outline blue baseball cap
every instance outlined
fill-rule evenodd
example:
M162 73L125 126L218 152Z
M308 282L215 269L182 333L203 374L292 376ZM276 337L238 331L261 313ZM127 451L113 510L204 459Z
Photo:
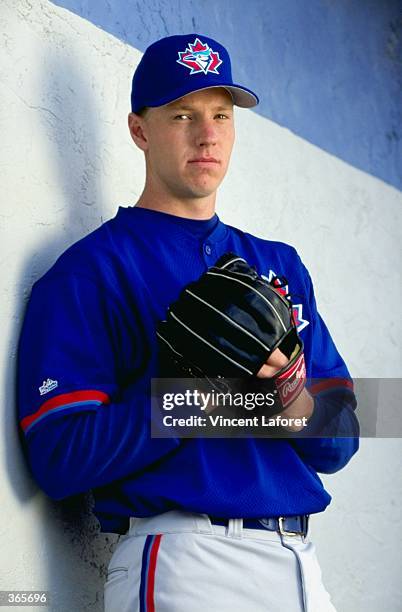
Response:
M206 36L194 33L185 35L176 35L163 38L150 45L146 50L133 76L131 99L132 111L136 113L145 107L156 107L164 105L195 91L215 87L222 87L228 90L232 96L234 104L241 107L249 108L258 104L259 100L256 94L249 89L239 84L233 83L230 58L226 49L218 42Z

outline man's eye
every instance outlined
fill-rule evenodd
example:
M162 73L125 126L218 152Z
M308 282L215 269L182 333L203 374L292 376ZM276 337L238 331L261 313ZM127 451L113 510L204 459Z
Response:
M190 116L186 114L179 114L181 115L177 115L173 118L176 120L181 120L190 119Z
M219 114L215 116L219 119L227 119L229 118L226 114L220 113Z

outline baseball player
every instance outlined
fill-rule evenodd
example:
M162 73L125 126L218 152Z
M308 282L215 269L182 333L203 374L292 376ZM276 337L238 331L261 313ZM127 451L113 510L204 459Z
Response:
M258 238L222 222L215 211L216 192L227 170L234 140L233 106L252 107L259 103L256 93L233 82L229 54L220 43L204 35L194 34L165 37L147 48L134 74L129 127L133 141L145 153L146 184L136 206L120 207L115 217L69 248L32 288L19 345L19 419L33 476L47 495L57 500L92 489L95 502L94 511L102 531L121 534L109 566L105 590L105 612L151 611L164 612L333 612L334 608L322 583L314 546L308 535L309 516L325 510L331 499L316 472L331 473L344 468L359 446L352 380L317 309L311 278L293 246ZM151 436L150 396L151 380L167 374L163 369L162 344L173 361L188 364L209 375L226 376L242 370L246 385L273 384L279 398L276 413L303 420L304 426L289 426L284 437L191 438Z

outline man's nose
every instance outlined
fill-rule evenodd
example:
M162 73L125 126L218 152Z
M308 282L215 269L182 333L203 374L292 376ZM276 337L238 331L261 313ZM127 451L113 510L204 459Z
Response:
M208 146L215 145L217 141L217 133L216 126L213 120L206 119L199 121L196 137L196 142L197 146Z

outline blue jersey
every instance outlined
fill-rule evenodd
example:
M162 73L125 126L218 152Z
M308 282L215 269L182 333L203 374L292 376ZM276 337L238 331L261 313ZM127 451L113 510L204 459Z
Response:
M358 427L354 411L355 403L350 376L317 309L310 277L293 246L258 238L223 223L216 214L210 220L193 220L137 207L119 208L117 216L69 248L33 287L20 337L18 371L18 402L20 423L32 472L42 489L52 498L60 499L92 489L95 501L94 511L103 531L125 533L130 516L145 517L176 509L225 517L254 517L308 514L323 511L331 500L316 472L332 473L343 467L359 447L357 437L325 437L329 419L333 430L357 435ZM305 348L307 376L320 380L311 390L316 408L304 433L321 435L314 438L295 436L284 438L204 439L150 438L150 380L158 375L156 327L183 287L203 274L222 254L230 251L242 256L264 277L285 276L293 299L295 320ZM345 389L340 406L336 390Z

